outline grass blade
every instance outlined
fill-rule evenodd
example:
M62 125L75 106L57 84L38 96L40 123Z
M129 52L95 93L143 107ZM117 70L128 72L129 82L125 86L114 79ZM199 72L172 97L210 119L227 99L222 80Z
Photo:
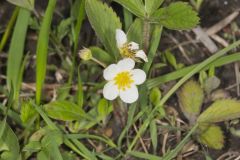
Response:
M19 12L19 8L17 7L15 8L10 20L9 21L9 22L3 35L0 43L0 50L1 52L4 47L10 35L12 29L14 25Z
M48 47L49 37L50 27L54 10L56 4L56 0L49 0L49 2L46 11L40 30L37 46L37 50L36 69L36 103L39 104L40 104L41 100L42 88L44 82L46 71L47 59Z
M128 153L128 154L138 158L142 158L141 159L143 158L147 160L162 160L162 158L154 155L141 152L137 151L131 151L129 152Z
M184 76L197 66L199 64L193 64L195 65L188 66L182 69L166 74L155 78L149 79L146 83L147 87L150 89L151 89L158 86L159 85L168 82L172 80L175 80ZM212 66L217 67L221 67L223 65L229 64L240 60L240 52L225 56L224 56L211 63L202 69L202 70L206 70L210 68Z
M18 88L18 82L20 74L20 70L23 56L25 42L28 25L28 23L30 16L30 11L29 11L25 9L20 9L17 19L16 26L15 24L13 35L11 41L10 47L8 55L7 72L7 83L9 91L10 89L14 91L13 95L13 99L17 98ZM13 88L10 87L12 86Z

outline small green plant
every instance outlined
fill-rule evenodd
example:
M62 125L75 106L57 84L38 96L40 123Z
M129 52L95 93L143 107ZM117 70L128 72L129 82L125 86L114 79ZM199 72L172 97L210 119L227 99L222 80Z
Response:
M201 109L203 105L205 97L204 94L204 90L201 88L200 84L195 81L191 80L184 84L179 93L178 96L181 109L185 116L189 121L190 125L194 126L194 124L198 123L199 128L196 132L197 139L200 143L205 144L210 147L216 149L222 149L224 146L224 136L223 132L220 127L215 124L215 123L234 119L240 116L240 108L239 110L240 102L233 99L219 99L213 102L206 110L201 113ZM209 89L207 89L205 93L209 95ZM209 83L207 79L205 83Z
M7 160L23 160L33 158L39 160L72 160L79 159L96 160L101 159L105 160L126 159L133 157L152 160L159 159L167 160L174 159L193 134L198 142L220 150L224 145L224 135L222 129L215 123L240 118L240 101L232 99L215 100L206 110L202 111L205 99L209 99L213 90L220 86L220 81L215 75L215 68L220 66L240 60L239 53L223 56L228 52L240 45L239 40L216 53L200 63L186 67L176 59L173 53L167 50L161 56L157 55L162 33L165 29L172 30L188 30L197 26L200 20L197 14L187 2L171 2L160 0L112 0L122 6L123 12L123 17L119 17L118 13L111 7L111 2L105 3L99 0L69 0L70 10L67 17L61 16L60 21L53 23L55 13L62 15L56 9L57 0L49 0L45 11L42 15L34 7L34 0L7 0L17 6L0 43L0 50L7 48L8 52L6 79L7 104L0 103L0 113L4 117L0 124L0 159ZM160 127L167 127L176 129L169 116L165 105L171 96L177 93L181 110L189 122L189 128L185 137L175 148L159 156L159 133ZM33 91L34 96L24 98L20 96L23 77L29 56L33 58L36 75ZM80 39L79 37L84 19L88 20L97 37L99 43L88 46L79 46ZM25 42L29 27L37 36L36 53L24 54L27 49ZM58 85L48 85L53 91L52 97L46 93L47 71L54 72ZM151 73L156 69L160 69L165 66L169 66L176 71L163 75L157 76ZM177 83L166 92L160 90L159 85L181 78ZM59 58L59 66L49 63L53 55ZM144 143L144 136L150 136L149 147L149 154ZM8 31L13 28L9 49L5 44L10 35ZM199 72L199 83L190 79ZM203 0L197 0L195 6L198 10ZM161 126L162 120L168 124L167 126ZM140 143L143 147L144 152L138 148ZM157 57L161 57L159 63Z

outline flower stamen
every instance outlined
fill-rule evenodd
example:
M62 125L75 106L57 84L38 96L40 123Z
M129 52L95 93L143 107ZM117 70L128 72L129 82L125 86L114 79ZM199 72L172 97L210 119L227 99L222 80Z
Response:
M124 57L135 59L135 52L132 50L130 48L127 43L126 45L123 46L125 47L120 48L120 54Z
M117 85L118 89L121 90L125 91L126 89L131 87L131 85L134 81L132 78L132 76L129 71L124 71L119 73L114 77L115 85Z

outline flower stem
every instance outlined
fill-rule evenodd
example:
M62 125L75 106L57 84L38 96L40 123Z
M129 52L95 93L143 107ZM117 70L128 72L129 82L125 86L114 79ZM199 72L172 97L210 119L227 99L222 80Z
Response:
M144 21L143 31L144 37L144 51L147 53L149 47L150 35L150 25L148 20L146 18Z
M107 64L105 64L97 59L93 57L90 59L92 60L104 68L108 67L105 65Z

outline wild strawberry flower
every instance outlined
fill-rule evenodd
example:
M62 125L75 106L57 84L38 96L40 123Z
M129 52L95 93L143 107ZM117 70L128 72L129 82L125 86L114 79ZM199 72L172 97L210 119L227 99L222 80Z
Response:
M139 61L138 58L142 59L143 61L148 62L148 59L144 51L143 50L139 50L139 44L138 44L134 42L130 42L128 43L127 39L127 35L120 29L116 29L116 36L117 46L119 49L121 55L126 58L130 58L136 61Z
M108 81L105 85L103 89L103 95L106 99L111 100L113 100L120 96L121 100L126 103L131 103L135 102L138 98L139 97L138 90L136 86L141 84L145 81L146 77L146 75L144 71L140 69L134 69L135 63L133 59L129 58L124 58L126 59L121 60L116 64L112 64L107 67L103 72L103 75L104 79Z

